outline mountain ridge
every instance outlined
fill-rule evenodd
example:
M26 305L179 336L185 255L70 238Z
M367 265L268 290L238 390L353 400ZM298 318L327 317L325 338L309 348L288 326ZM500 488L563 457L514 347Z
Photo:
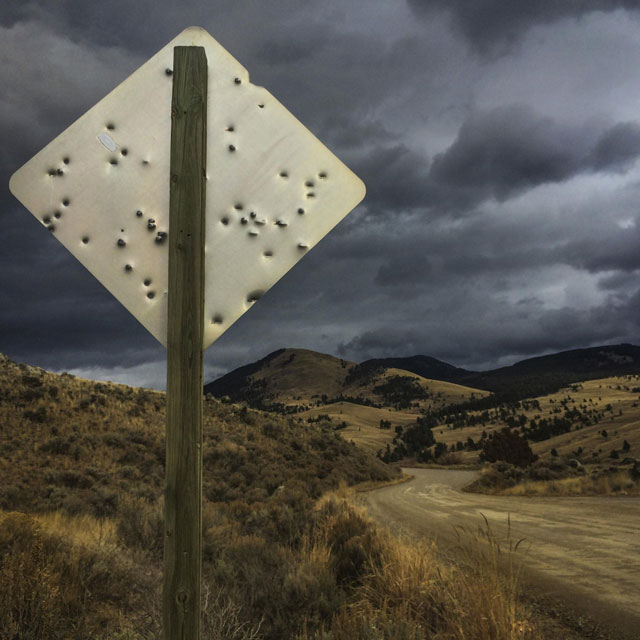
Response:
M525 398L549 392L575 382L611 376L640 373L640 346L625 343L568 350L521 360L509 366L483 371L467 370L426 355L370 359L358 364L326 354L304 349L279 349L257 361L240 367L205 385L204 391L217 397L228 396L233 401L245 401L252 406L264 406L264 394L269 382L264 377L258 380L254 377L278 358L288 358L280 364L280 368L292 365L298 354L304 354L307 359L316 357L336 363L343 369L347 368L343 388L360 384L389 369L400 370L396 377L404 372L430 380L452 383L473 389L491 392L503 398ZM268 391L273 396L277 395L273 388Z

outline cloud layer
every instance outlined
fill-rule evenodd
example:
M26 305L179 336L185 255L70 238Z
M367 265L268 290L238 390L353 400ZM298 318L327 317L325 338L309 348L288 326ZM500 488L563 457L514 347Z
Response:
M351 0L309 4L289 0L168 3L164 0L104 3L27 1L0 6L0 135L0 199L3 247L0 257L0 352L40 366L162 387L164 351L9 194L6 186L12 172L188 25L204 26L250 70L253 82L264 85L366 181L366 201L214 345L205 358L208 378L284 346L308 347L353 359L422 353L472 368L490 367L550 351L620 341L638 342L640 153L640 82L639 3L633 0L564 2L410 0L369 4Z

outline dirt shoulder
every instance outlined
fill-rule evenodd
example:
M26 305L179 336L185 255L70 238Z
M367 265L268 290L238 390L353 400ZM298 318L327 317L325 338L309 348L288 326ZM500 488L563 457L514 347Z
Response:
M587 498L521 498L464 493L460 490L476 477L473 471L429 469L405 469L405 473L415 476L414 481L362 494L361 499L377 521L397 532L435 540L443 553L455 559L458 540L455 528L464 527L469 531L482 530L486 522L503 546L524 538L519 554L522 562L521 581L532 604L543 611L571 621L580 638L636 638L640 623L640 556L636 533L640 530L640 498L591 497Z

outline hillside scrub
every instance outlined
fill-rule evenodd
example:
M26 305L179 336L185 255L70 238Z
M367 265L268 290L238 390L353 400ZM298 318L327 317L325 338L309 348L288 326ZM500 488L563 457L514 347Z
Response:
M482 606L470 601L479 579L474 571L441 564L432 548L398 540L377 528L343 495L326 496L334 488L362 482L389 481L399 474L345 441L331 429L315 424L302 426L283 418L208 399L205 404L203 538L203 640L386 638L534 638L515 630L526 617L498 578ZM150 640L160 637L161 612L164 431L164 395L158 392L58 375L0 359L0 585L0 638L86 640ZM509 601L514 606L494 608L492 603Z
M573 496L618 495L640 495L640 480L634 472L635 466L628 469L617 467L607 467L593 468L587 471L576 459L552 458L545 461L538 461L525 470L503 461L485 466L477 479L465 488L465 491L494 494L518 496Z
M293 545L268 541L258 534L244 534L241 524L220 513L209 513L204 534L207 549L203 569L203 640L238 640L294 638L301 640L381 640L389 638L505 640L515 638L538 638L527 611L517 602L514 575L505 579L489 557L483 556L475 538L468 537L460 565L443 564L432 545L401 540L376 527L345 493L322 497L304 516L304 529ZM160 637L160 565L150 555L125 545L112 521L56 514L29 515L12 512L0 515L0 589L4 595L0 619L0 638L95 638L99 640L149 640Z

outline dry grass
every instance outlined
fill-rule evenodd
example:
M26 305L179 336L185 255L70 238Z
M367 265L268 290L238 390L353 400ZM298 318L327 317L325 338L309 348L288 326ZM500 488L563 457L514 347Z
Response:
M535 398L540 404L540 409L519 409L516 413L526 415L528 420L535 418L547 418L564 414L563 401L568 409L576 408L582 411L596 411L602 414L598 424L588 426L532 444L532 451L543 458L549 457L553 448L561 456L569 456L581 446L583 461L606 461L613 449L620 453L625 439L631 447L629 456L640 457L640 394L637 390L640 386L640 376L626 375L582 382L548 395ZM505 426L506 422L495 420L483 425L450 430L446 425L440 425L433 430L437 440L451 446L470 437L477 443L484 429L488 434ZM463 460L469 462L477 460L477 452L462 452ZM603 430L607 432L607 438L601 435ZM561 413L555 413L561 408Z
M0 515L0 583L3 593L3 607L0 613L0 638L74 638L100 637L107 625L113 633L128 632L146 626L148 616L144 606L146 594L154 589L158 576L157 572L138 564L132 556L115 542L115 523L100 523L87 517L75 518L57 514L36 517L14 512Z
M640 495L640 484L632 480L627 471L617 471L612 473L597 475L586 475L546 481L525 481L512 487L501 490L500 495L523 496L591 496Z
M535 638L527 614L516 601L514 581L505 581L489 555L453 565L442 562L433 547L398 539L375 527L364 512L354 507L346 484L388 481L395 475L327 428L312 424L303 429L293 420L209 400L205 409L203 540L204 561L203 640L278 640L285 638L336 640L508 639ZM0 509L0 588L0 638L27 640L151 640L161 636L160 625L164 398L162 393L59 376L0 358ZM339 492L316 501L329 489L343 485Z
M402 377L414 379L418 386L429 392L429 399L417 401L413 411L414 416L421 409L432 409L456 402L461 402L488 395L488 392L474 389L451 383L426 379L412 372L391 368L376 372L365 380L349 381L348 374L355 363L324 354L302 349L286 349L264 364L263 368L251 375L248 382L260 388L260 394L270 402L281 403L286 406L312 409L317 405L331 407L322 400L323 396L330 399L341 395L357 397L384 405L383 398L373 389L393 378ZM386 417L383 412L374 420L376 428L380 419ZM313 412L307 415L313 416Z
M298 637L302 640L420 640L425 639L493 640L538 639L531 617L518 600L517 567L513 561L518 545L514 543L507 549L501 548L488 527L477 531L459 530L459 561L455 564L444 563L433 544L400 539L375 527L368 519L364 512L354 507L347 495L332 495L325 498L317 507L324 516L316 542L316 548L331 548L331 555L341 557L341 567L349 567L351 584L357 586L350 591L345 602L333 616L329 624L314 632L306 630ZM349 544L349 540L358 540L357 549Z

